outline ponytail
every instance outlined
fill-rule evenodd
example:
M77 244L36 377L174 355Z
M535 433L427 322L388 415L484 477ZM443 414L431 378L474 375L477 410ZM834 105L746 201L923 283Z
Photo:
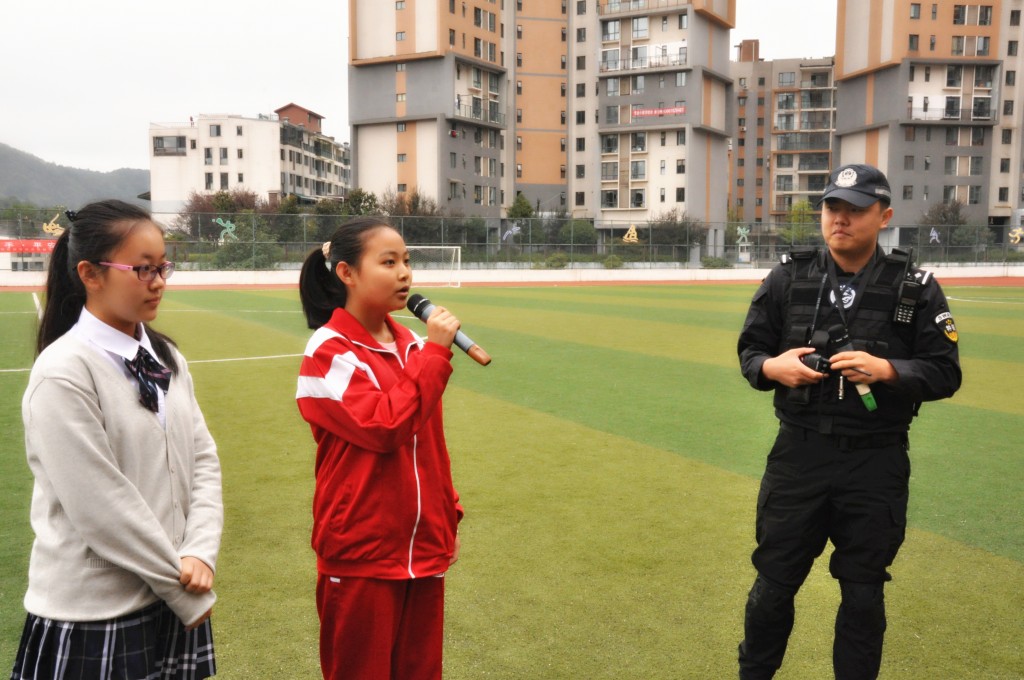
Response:
M55 340L68 331L77 322L86 299L85 289L76 271L69 261L69 244L71 232L69 228L63 232L57 240L51 255L45 293L46 301L37 336L36 350L38 354Z
M338 263L345 262L357 269L363 253L365 237L368 233L379 228L392 229L391 225L375 217L361 217L350 220L338 227L328 242L310 252L304 262L300 274L299 291L303 309L309 329L316 329L327 323L337 308L344 308L347 300L347 290L335 272Z
M347 291L344 285L335 274L321 248L316 248L310 252L304 262L300 273L299 286L300 298L309 329L317 329L328 322L336 308L343 308L347 300Z

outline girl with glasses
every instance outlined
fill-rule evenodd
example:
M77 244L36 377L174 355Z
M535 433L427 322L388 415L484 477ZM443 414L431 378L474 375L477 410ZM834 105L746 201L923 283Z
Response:
M223 522L220 469L216 448L195 398L192 381L184 359L170 339L147 326L154 320L174 264L166 261L163 233L144 209L118 201L102 201L67 215L72 222L55 243L48 274L45 310L38 333L36 358L22 403L28 463L35 477L30 519L34 532L25 605L28 613L11 679L90 678L109 680L148 678L199 680L216 674L210 615L216 597L212 587Z

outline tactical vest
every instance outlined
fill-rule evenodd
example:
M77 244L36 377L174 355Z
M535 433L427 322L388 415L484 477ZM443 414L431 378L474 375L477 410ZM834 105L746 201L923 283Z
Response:
M911 267L908 253L895 250L872 268L869 279L857 284L858 302L849 321L848 329L853 347L879 357L890 359L911 358L913 350L913 325L896 324L893 319L900 283L906 275L919 274L918 279L927 281L930 276ZM810 399L802 404L789 394L792 390L781 388L776 391L775 405L798 418L823 418L829 422L806 425L825 431L832 431L832 420L843 428L889 429L894 422L909 424L919 405L908 400L886 385L874 383L871 387L880 408L870 415L861 404L853 386L847 383L843 401L838 398L838 375L832 375L818 386L809 387ZM816 329L824 329L839 322L829 296L832 289L828 279L822 284L826 271L826 252L816 249L798 249L782 261L791 273L779 353L797 347L811 346L810 329L818 309ZM832 348L816 346L826 356L832 355ZM877 421L878 428L871 428L872 421Z

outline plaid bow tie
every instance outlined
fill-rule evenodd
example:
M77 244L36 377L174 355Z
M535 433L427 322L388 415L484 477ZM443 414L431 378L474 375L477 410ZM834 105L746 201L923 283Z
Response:
M166 393L169 387L171 371L159 364L149 352L140 346L137 354L134 360L124 359L125 364L131 374L137 379L140 393L140 403L147 408L155 413L159 408L157 386Z

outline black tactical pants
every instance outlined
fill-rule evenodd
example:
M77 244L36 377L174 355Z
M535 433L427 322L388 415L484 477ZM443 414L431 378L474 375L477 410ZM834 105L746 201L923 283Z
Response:
M829 539L835 547L830 563L830 573L840 582L842 597L836 620L833 660L836 679L848 680L878 677L885 626L883 583L891 578L887 571L904 539L910 468L905 432L846 437L827 435L783 425L770 454L758 497L756 524L757 546L751 558L758 574L746 605L745 637L739 648L740 679L771 678L782 662L794 618L793 598Z

